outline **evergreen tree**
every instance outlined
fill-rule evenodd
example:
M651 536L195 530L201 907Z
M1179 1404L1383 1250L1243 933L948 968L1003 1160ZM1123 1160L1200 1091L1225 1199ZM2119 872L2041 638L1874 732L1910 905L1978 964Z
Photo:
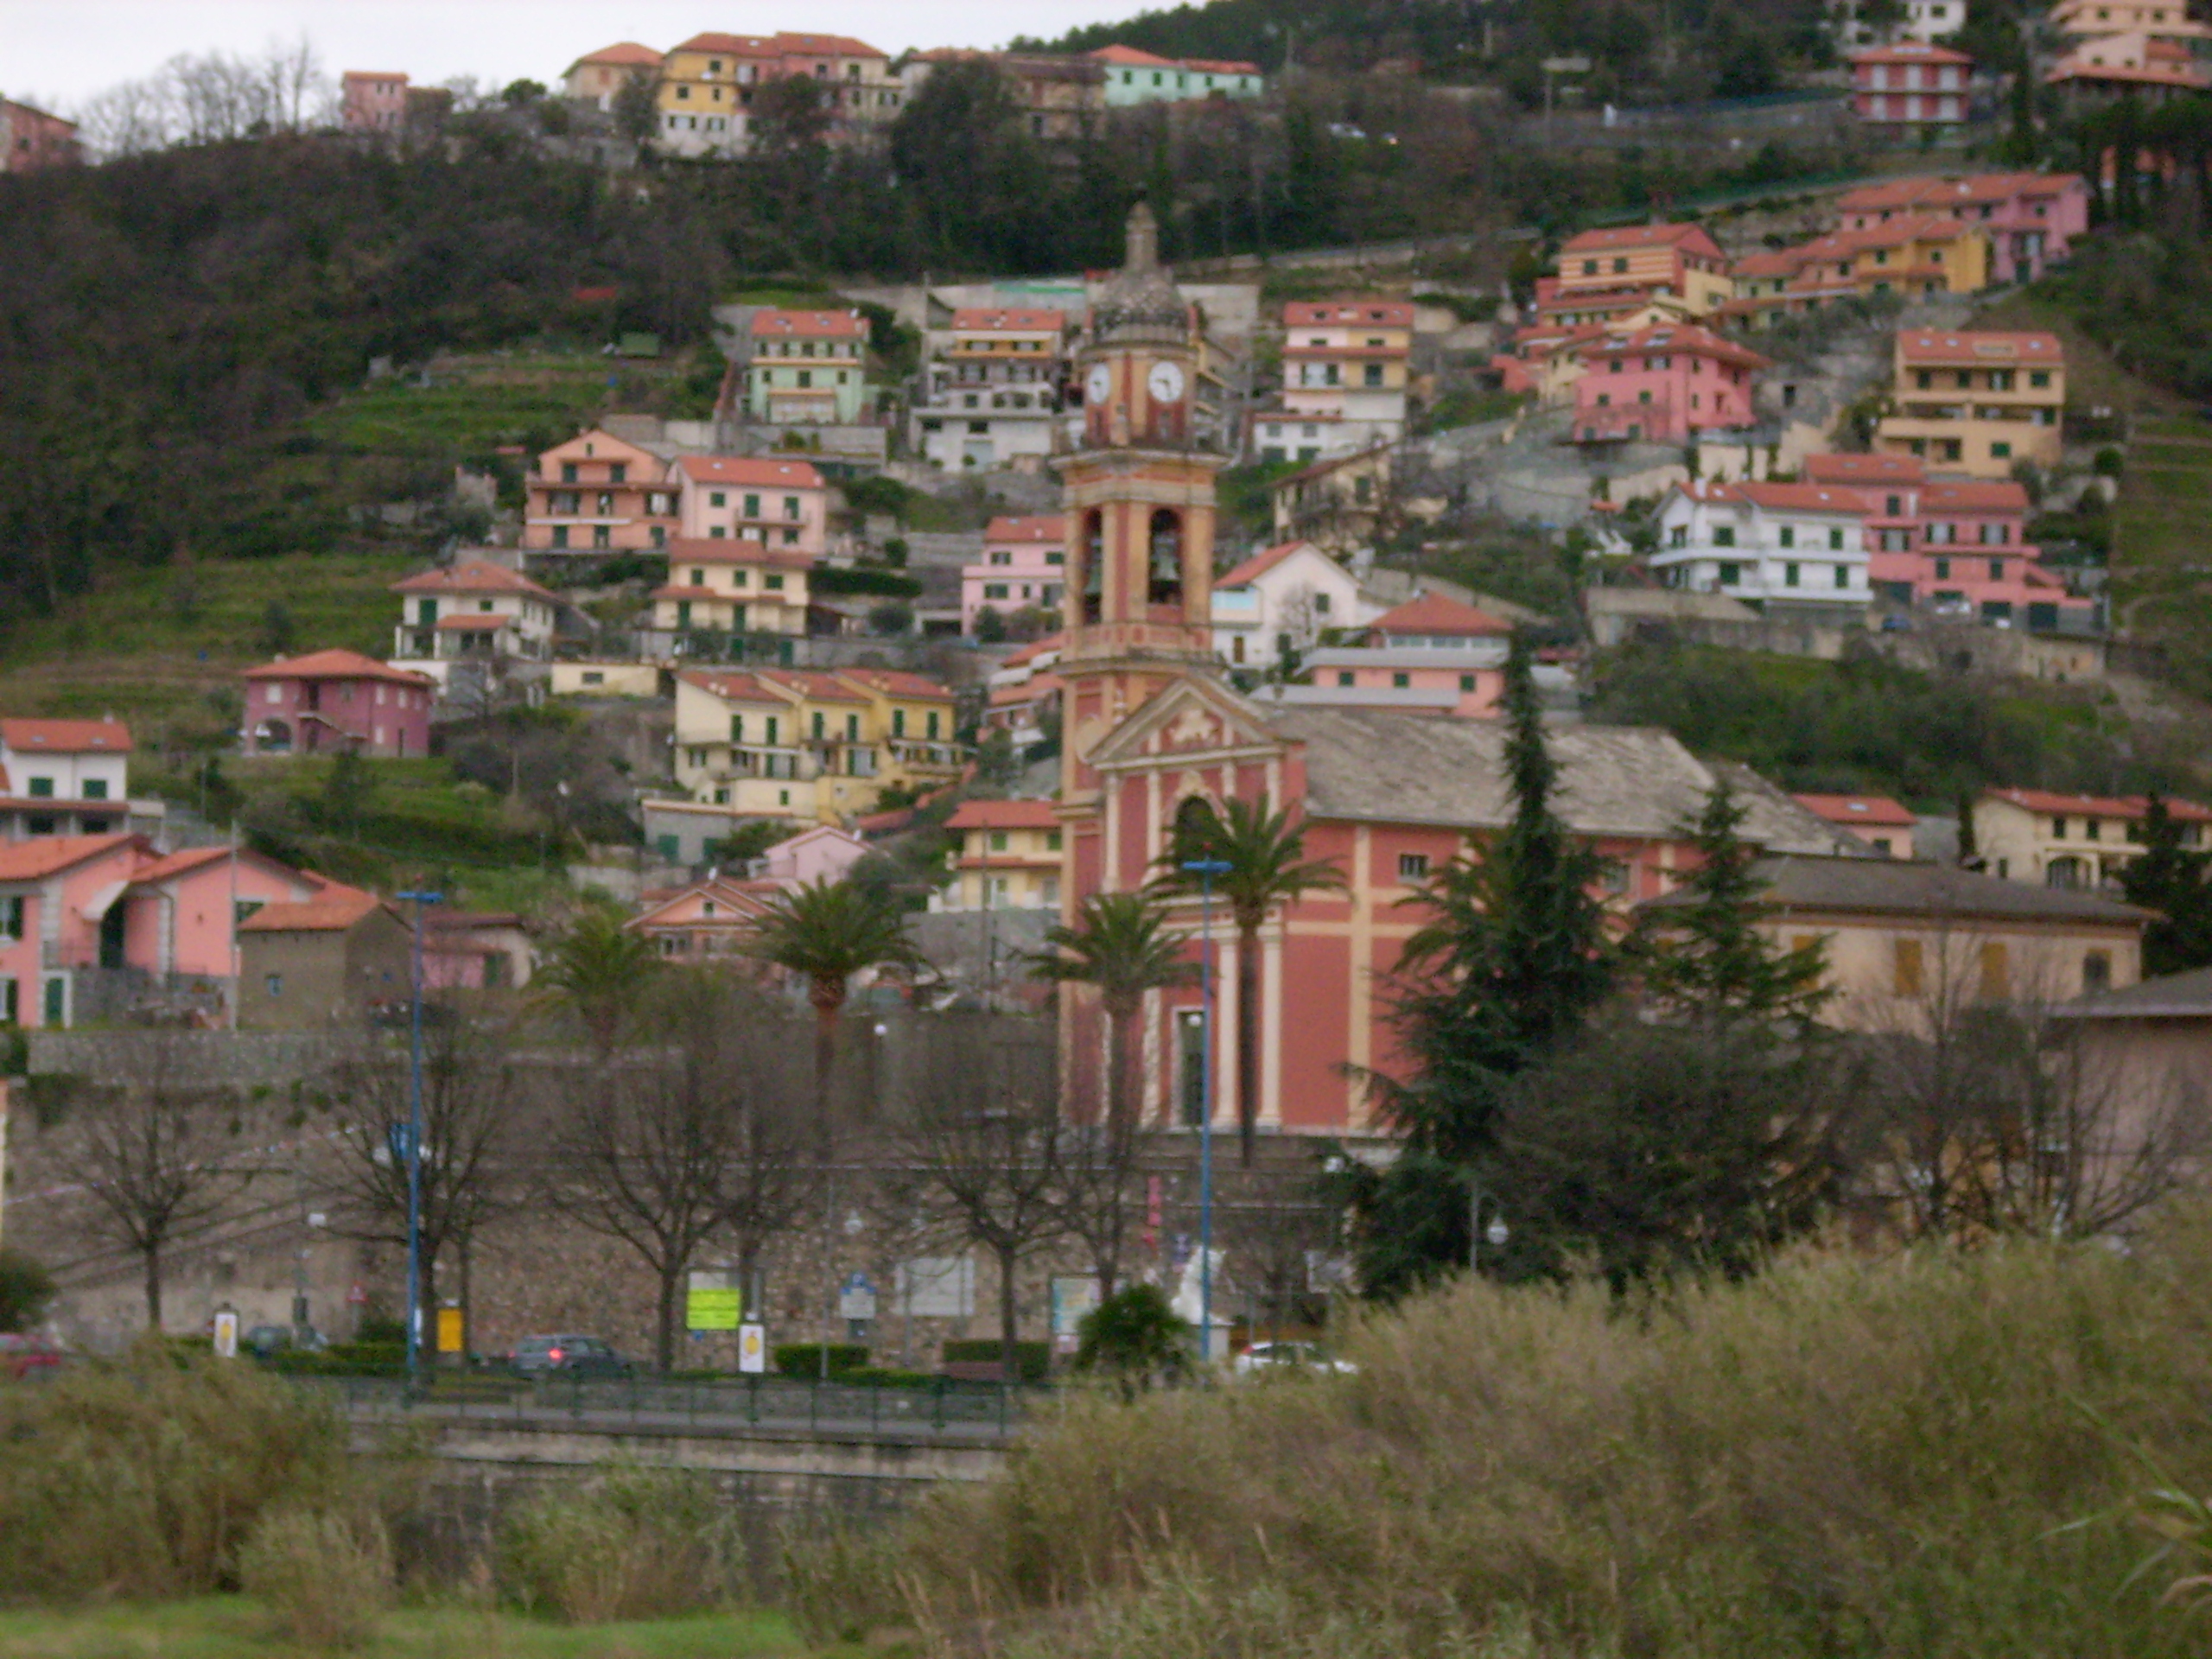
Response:
M2162 976L2212 965L2212 886L2206 881L2208 854L2185 849L2180 828L2162 796L2151 796L2142 827L2144 852L2124 868L2120 880L2127 901L2159 913L2145 932L2143 946L2145 976Z
M1825 951L1818 942L1783 951L1758 931L1766 911L1755 868L1758 851L1738 835L1747 812L1723 780L1715 782L1697 819L1683 827L1699 862L1683 886L1691 901L1650 912L1632 944L1630 956L1641 971L1645 993L1662 1011L1681 1022L1732 1024L1748 1021L1786 1026L1802 1036L1830 993L1821 988Z
M1544 739L1529 641L1516 635L1506 673L1507 770L1516 810L1505 829L1441 870L1423 895L1434 916L1407 942L1395 1019L1412 1070L1406 1078L1373 1077L1381 1108L1406 1137L1402 1155L1386 1173L1349 1165L1343 1177L1363 1282L1370 1294L1395 1296L1468 1260L1471 1194L1495 1149L1497 1122L1514 1079L1557 1045L1578 1033L1612 988L1615 966L1595 893L1603 870L1596 853L1575 838L1553 809L1558 772Z

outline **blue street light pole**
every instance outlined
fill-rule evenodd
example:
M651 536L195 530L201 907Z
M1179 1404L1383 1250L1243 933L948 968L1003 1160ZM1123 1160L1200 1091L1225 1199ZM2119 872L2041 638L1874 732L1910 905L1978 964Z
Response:
M397 898L414 906L410 982L410 1113L406 1149L408 1197L408 1264L406 1356L407 1376L410 1391L419 1383L422 1319L421 1207L421 1174L423 1129L423 907L442 902L442 894L429 891L402 892Z
M1202 1364L1210 1363L1211 1325L1212 1124L1215 1102L1215 1003L1213 950L1211 935L1211 899L1212 880L1232 868L1225 860L1202 859L1183 862L1181 869L1200 879L1202 899L1202 946L1201 966L1202 1005L1205 1025L1201 1085L1200 1162L1200 1319L1199 1347Z

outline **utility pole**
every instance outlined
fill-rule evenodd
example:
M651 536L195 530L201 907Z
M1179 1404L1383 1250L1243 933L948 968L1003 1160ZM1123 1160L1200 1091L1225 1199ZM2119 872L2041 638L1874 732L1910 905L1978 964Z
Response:
M1211 1362L1212 1270L1211 1243L1212 1227L1213 1189L1212 1127L1215 1104L1216 1041L1214 958L1211 929L1211 881L1231 869L1227 861L1202 859L1184 862L1182 869L1200 878L1202 901L1201 990L1205 1028L1202 1056L1200 1142L1200 1312L1199 1356L1203 1365Z
M401 893L397 898L414 906L411 950L410 1041L410 1122L405 1147L408 1193L408 1262L406 1365L410 1392L417 1388L420 1380L423 1313L422 1298L421 1218L423 1105L423 906L443 902L441 893L419 890Z

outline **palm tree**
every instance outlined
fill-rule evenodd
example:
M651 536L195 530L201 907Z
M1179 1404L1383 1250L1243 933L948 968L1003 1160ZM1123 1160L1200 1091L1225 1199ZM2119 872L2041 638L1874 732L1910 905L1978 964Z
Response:
M1304 861L1304 826L1292 822L1288 810L1270 813L1264 795L1255 803L1231 798L1224 815L1202 800L1192 800L1178 814L1156 885L1164 891L1187 895L1201 892L1201 878L1184 867L1202 861L1227 866L1211 879L1213 894L1225 906L1237 933L1237 1097L1241 1163L1248 1168L1253 1160L1258 1099L1259 934L1271 912L1311 893L1342 889L1345 880L1332 861Z
M1126 1096L1129 1036L1147 991L1189 982L1196 976L1195 966L1183 958L1189 936L1167 931L1163 910L1154 896L1141 892L1098 893L1083 900L1077 925L1056 925L1046 931L1044 942L1055 952L1036 957L1033 970L1039 978L1096 986L1108 1024L1106 1097L1109 1126L1117 1141L1132 1116Z
M652 977L663 965L650 939L629 928L617 913L594 909L583 914L556 943L535 976L535 984L543 994L575 1014L602 1058L612 1052L651 986Z
M833 883L825 879L798 888L760 922L751 947L752 954L806 979L816 1020L815 1101L818 1130L826 1136L829 1121L829 1082L839 1019L853 975L874 966L918 966L923 960L905 935L902 916L893 902L848 878Z

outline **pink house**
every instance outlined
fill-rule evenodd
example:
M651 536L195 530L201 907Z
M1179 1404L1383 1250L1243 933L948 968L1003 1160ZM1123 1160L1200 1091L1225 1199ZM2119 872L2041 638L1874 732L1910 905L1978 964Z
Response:
M124 964L124 914L117 903L149 847L141 838L127 833L101 836L44 837L0 846L0 1020L37 1029L67 1026L74 1018L77 970Z
M346 131L359 133L398 133L405 127L409 78L405 73L348 71L341 76L340 121Z
M1512 632L1512 624L1441 594L1428 593L1387 612L1369 625L1362 645L1315 649L1305 657L1312 684L1279 699L1289 704L1395 708L1478 718L1494 713L1503 694L1503 665Z
M226 981L236 974L236 925L266 905L309 901L324 887L321 880L249 850L212 847L188 849L140 863L114 907L121 912L121 964L158 976Z
M295 658L283 659L245 671L245 747L247 753L278 755L333 753L343 747L375 757L422 756L428 753L430 713L436 687L429 677L393 667L350 651L333 648Z
M1005 617L1024 609L1059 610L1065 578L1065 518L1060 514L995 518L986 529L982 560L963 567L961 619L962 634L973 638L980 612L988 607Z
M1838 203L1844 230L1865 230L1901 217L1941 215L1983 230L1991 238L1993 283L2025 283L2041 276L2049 267L2069 258L2073 241L2087 232L2090 189L2082 175L2022 173L1905 178L1847 192Z
M1643 442L1681 446L1700 431L1746 428L1753 423L1752 398L1756 376L1770 364L1767 359L1696 325L1676 324L1604 337L1577 348L1586 372L1574 384L1574 438L1579 442Z
M755 868L754 879L772 881L789 891L820 881L835 882L842 879L869 850L868 844L858 836L838 826L821 825L771 847Z
M1853 109L1870 125L1957 126L1967 120L1974 60L1965 53L1923 42L1907 41L1899 44L1850 54Z

